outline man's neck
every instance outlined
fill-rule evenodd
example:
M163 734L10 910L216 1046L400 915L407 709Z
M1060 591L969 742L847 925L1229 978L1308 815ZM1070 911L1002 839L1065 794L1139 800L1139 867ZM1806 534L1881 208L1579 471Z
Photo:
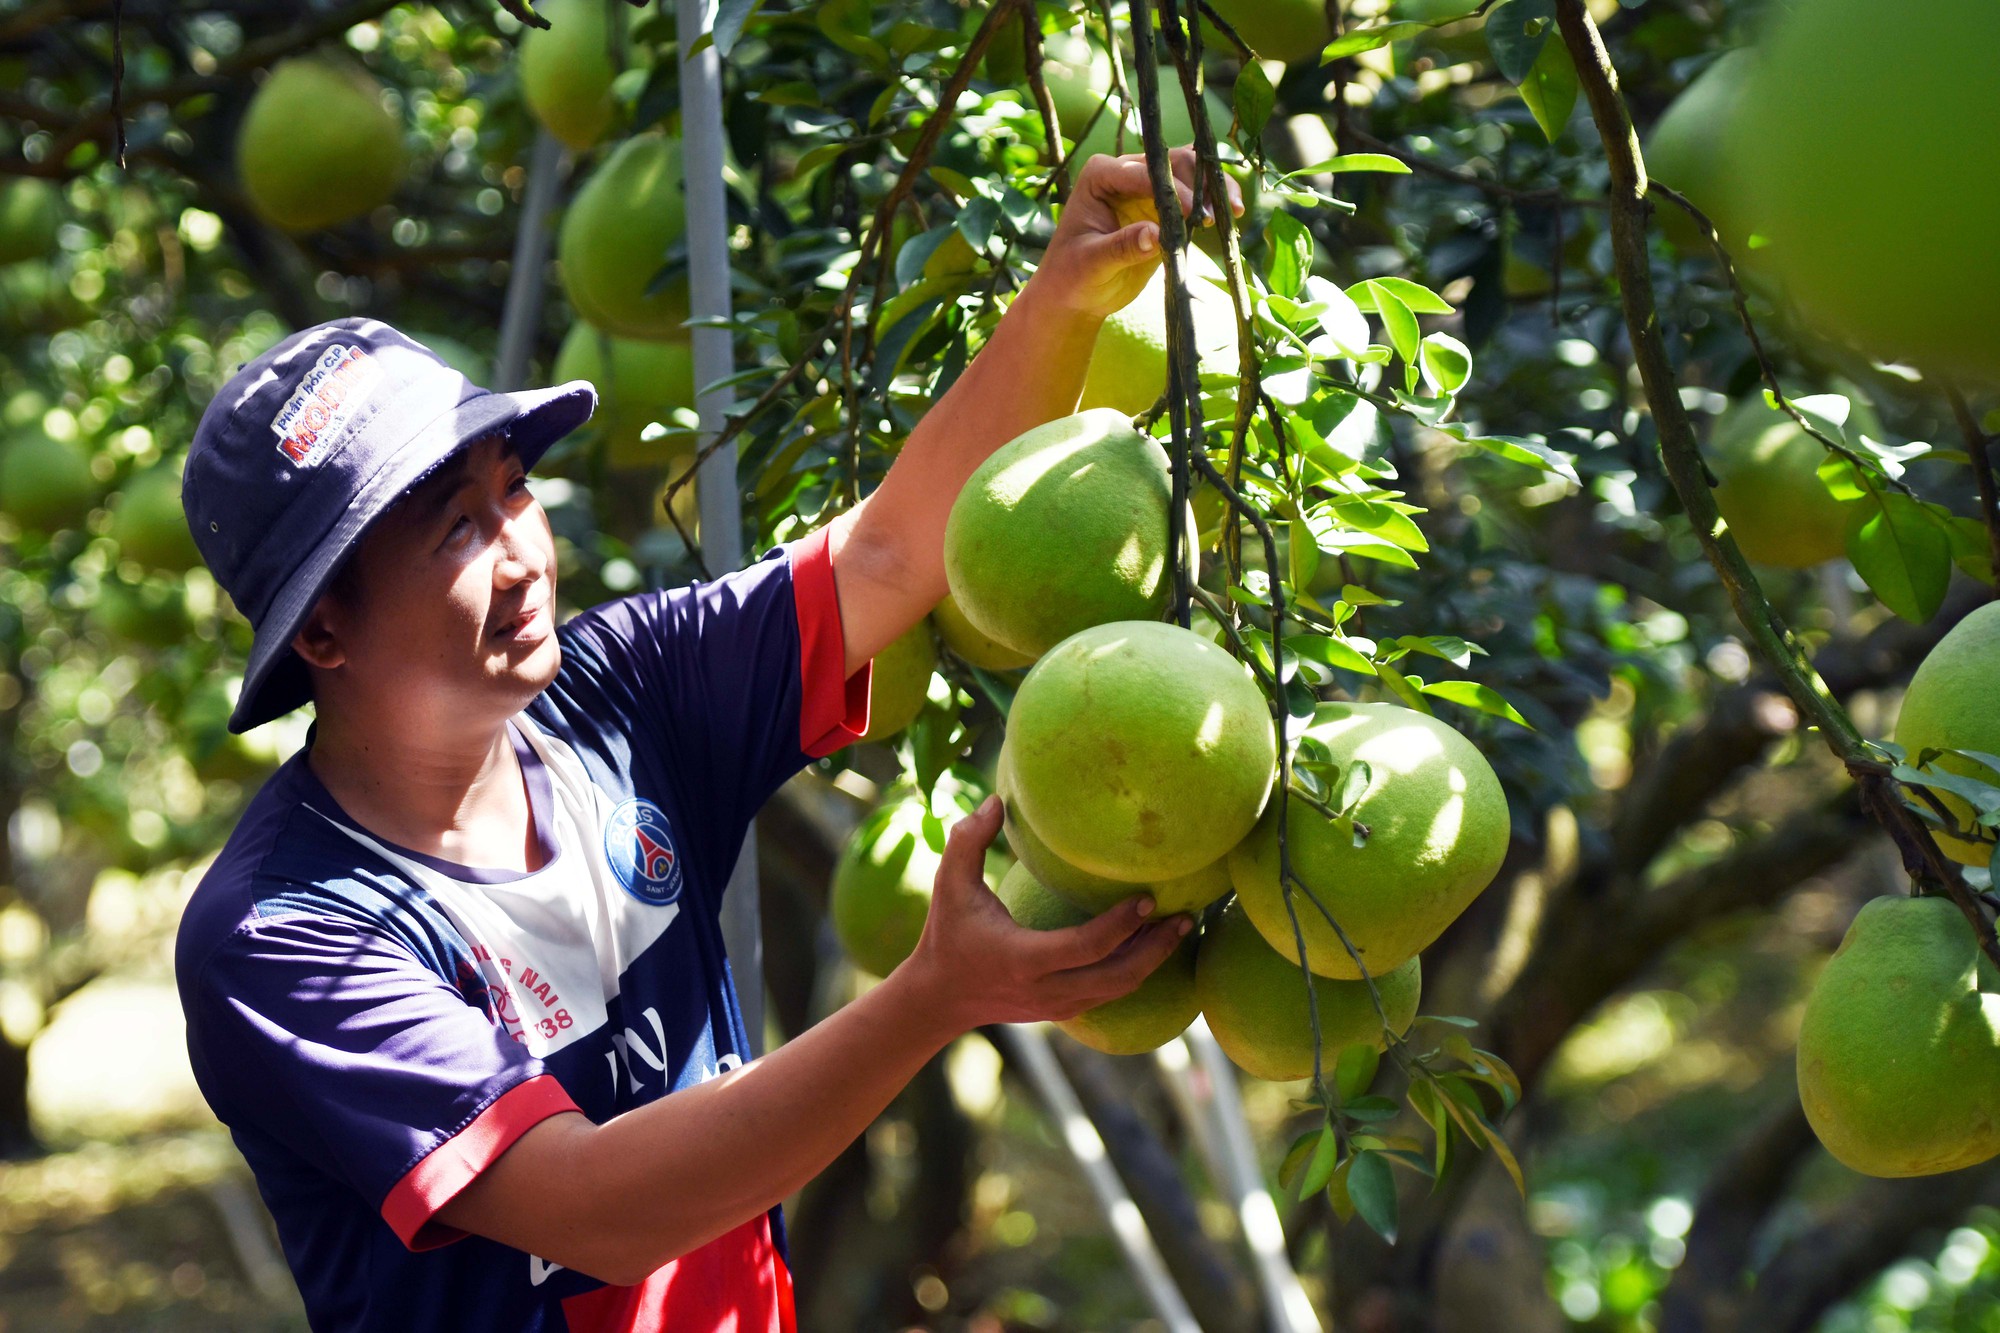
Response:
M392 730L348 726L332 716L317 720L307 761L313 773L350 818L379 837L410 850L463 865L525 872L540 869L540 856L523 774L505 725L479 733L400 735Z

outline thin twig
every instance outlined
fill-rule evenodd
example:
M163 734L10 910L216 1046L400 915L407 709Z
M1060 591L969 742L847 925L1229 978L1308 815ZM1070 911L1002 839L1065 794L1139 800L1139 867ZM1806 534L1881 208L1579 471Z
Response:
M1043 36L1035 10L1031 6L1022 13L1022 28L1025 68L1032 97L1044 123L1044 134L1052 170L1053 193L1057 204L1067 204L1070 188L1067 156L1063 148L1056 106L1044 74L1044 49Z
M1964 439L1979 497L1981 514L1989 537L1989 556L1996 578L1996 596L2000 596L2000 487L1996 486L1992 447L1995 439L1982 429L1962 394L1956 386L1948 386L1947 395Z

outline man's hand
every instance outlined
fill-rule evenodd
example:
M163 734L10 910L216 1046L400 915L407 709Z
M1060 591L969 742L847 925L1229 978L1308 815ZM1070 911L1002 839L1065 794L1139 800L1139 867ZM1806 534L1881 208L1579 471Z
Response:
M1043 932L1017 925L982 877L983 859L1002 822L1002 804L996 796L951 828L936 881L930 911L920 943L903 967L935 1000L938 1013L953 1015L951 1027L962 1030L994 1022L1062 1021L1131 992L1167 958L1192 927L1192 918L1178 915L1147 924L1154 904L1136 884L1133 897L1078 926Z
M1078 313L1102 319L1133 300L1151 277L1160 255L1160 228L1144 154L1136 153L1118 157L1094 156L1085 163L1031 286L1040 296ZM1196 157L1192 146L1169 151L1176 196L1183 215L1203 224L1213 220L1195 210ZM1240 189L1225 176L1232 213L1242 213Z

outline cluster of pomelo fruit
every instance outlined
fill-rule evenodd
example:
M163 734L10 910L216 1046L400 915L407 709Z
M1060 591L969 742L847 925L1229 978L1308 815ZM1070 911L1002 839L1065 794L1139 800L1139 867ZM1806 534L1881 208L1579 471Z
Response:
M1972 1165L2000 1155L2000 973L1982 953L1970 925L1951 902L1941 897L1883 897L1865 905L1813 988L1802 1021L1797 1057L1800 1100L1819 1139L1837 1159L1859 1172L1886 1177L1928 1175ZM1993 664L2000 655L2000 605L1985 605L1965 618L1929 653L1909 683L1894 734L1912 767L1933 751L1930 771L2000 784L2000 712L1991 687ZM1959 831L1938 834L1939 849L1965 866L1986 866L1993 858L1992 828L1972 837L1980 811L1960 795L1944 792L1941 799ZM1955 750L1992 758L1990 765Z
M1881 7L1859 0L1806 0L1770 11L1756 44L1720 58L1696 79L1654 127L1647 149L1649 175L1683 192L1714 220L1737 265L1798 309L1799 328L1840 338L1879 358L1902 361L1946 379L2000 381L2000 249L1992 241L1991 220L2000 210L2000 104L1991 95L1993 52L2000 43L2000 9L1982 0L1944 0L1919 23L1883 23ZM1660 203L1669 236L1682 246L1705 245L1675 205Z
M1016 860L996 889L1019 923L1043 930L1075 924L1136 894L1151 895L1159 912L1204 915L1208 923L1132 994L1062 1025L1080 1040L1111 1053L1138 1053L1171 1040L1202 1012L1230 1056L1256 1076L1288 1080L1310 1074L1315 1056L1299 943L1312 978L1325 1054L1359 1041L1380 1045L1414 1018L1420 986L1418 955L1495 875L1509 838L1506 800L1490 767L1469 740L1433 717L1390 703L1326 703L1305 732L1344 771L1360 774L1349 808L1336 812L1301 792L1274 800L1278 740L1267 698L1250 671L1212 638L1169 622L1171 470L1164 448L1119 410L1095 407L1034 429L998 449L967 481L947 520L944 556L956 614L989 643L1032 663L1011 701L993 782L1006 807L1006 842ZM835 929L864 968L884 974L916 945L937 856L916 834L923 807L912 802L864 823L842 860L833 888ZM1297 889L1289 895L1280 878L1280 820ZM1385 1013L1378 1015L1366 976L1374 979Z

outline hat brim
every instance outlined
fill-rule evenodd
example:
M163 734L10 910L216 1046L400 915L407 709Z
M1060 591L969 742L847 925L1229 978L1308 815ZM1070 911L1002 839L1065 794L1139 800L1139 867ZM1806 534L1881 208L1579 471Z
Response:
M477 440L503 429L529 471L550 446L589 419L596 405L596 391L584 380L548 388L515 392L482 392L464 400L426 425L397 450L391 463L370 480L360 496L290 576L257 627L242 688L228 725L231 732L242 733L291 711L311 699L310 677L290 645L333 577L369 527L433 471Z

